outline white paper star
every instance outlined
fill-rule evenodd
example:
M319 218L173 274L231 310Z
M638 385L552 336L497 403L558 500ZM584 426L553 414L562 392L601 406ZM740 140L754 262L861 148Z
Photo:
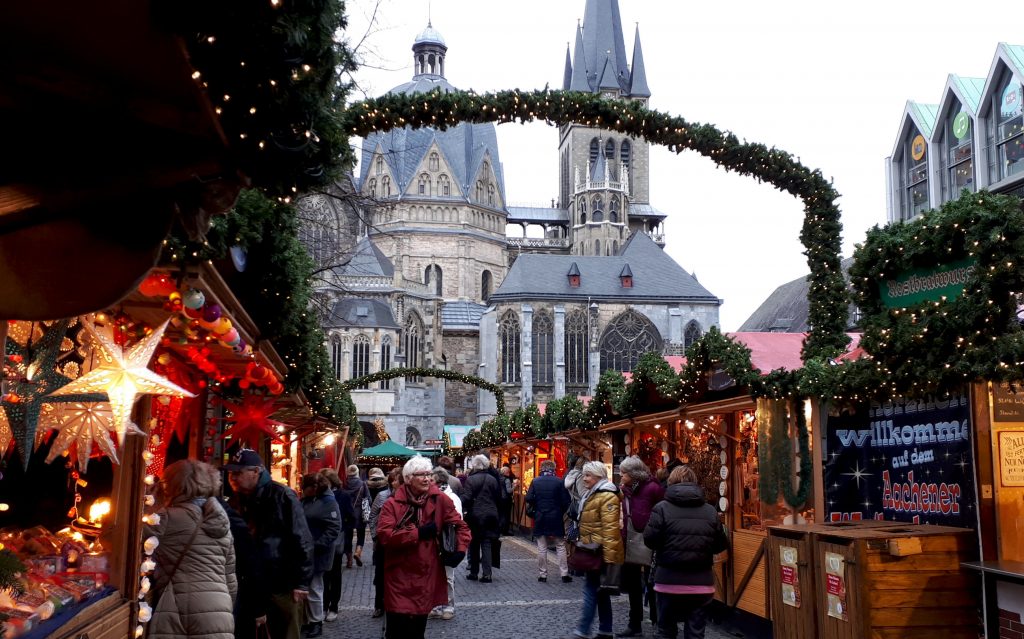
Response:
M44 425L60 429L46 459L47 463L51 462L70 448L72 444L76 444L79 468L85 472L94 442L114 463L119 463L116 450L109 433L114 431L112 422L113 412L109 402L73 402L45 406L52 406L52 410L44 410L44 414L50 422Z
M112 424L118 435L120 445L124 445L124 436L129 429L138 429L130 421L131 411L138 395L153 394L181 397L194 397L193 394L147 368L148 363L160 341L169 321L165 321L162 325L130 348L126 353L107 335L88 322L83 322L83 326L89 333L101 357L101 364L76 380L53 392L50 396L56 396L87 393L106 393L112 410Z

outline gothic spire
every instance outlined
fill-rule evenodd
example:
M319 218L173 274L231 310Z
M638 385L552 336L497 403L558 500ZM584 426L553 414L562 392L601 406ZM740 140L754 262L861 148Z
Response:
M636 97L650 97L651 95L647 82L639 31L639 27L637 24L633 52L633 58L631 68L631 78L630 95Z
M563 81L563 90L569 90L571 85L572 77L572 71L573 73L571 58L568 41L567 43L566 52L565 67Z
M585 52L582 28L578 23L573 59L573 63L571 82L569 88L572 91L590 92L593 90L588 76L588 67Z

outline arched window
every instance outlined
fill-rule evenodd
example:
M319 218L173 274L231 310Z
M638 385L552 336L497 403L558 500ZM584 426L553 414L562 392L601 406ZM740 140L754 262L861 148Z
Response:
M385 371L390 370L392 366L392 339L390 335L385 335L382 339L380 353L380 364L379 371ZM385 379L380 382L380 388L386 390L390 388L390 379Z
M588 325L586 313L579 310L571 312L566 318L564 335L565 349L566 385L586 386L588 382L589 350L588 343Z
M542 311L535 314L532 321L532 359L533 369L532 378L534 384L549 385L553 383L553 321L549 313Z
M384 176L381 180L381 197L390 197L391 193L391 184L389 176Z
M439 156L437 152L432 152L429 157L428 162L428 169L431 171L439 171Z
M628 139L622 142L620 149L620 161L623 166L628 168L630 166L631 156L631 146Z
M341 372L343 352L342 343L340 337L336 335L331 337L331 360L333 372L336 379L341 380Z
M612 255L617 255L618 253L618 241L613 239L612 244Z
M603 215L603 201L601 197L595 196L592 201L592 206L593 210L591 218L593 222L602 222L604 218Z
M688 349L689 347L701 337L702 333L700 326L694 319L688 323L684 332L684 348Z
M354 338L353 342L351 368L351 378L353 379L370 374L370 339L365 335L359 335ZM359 389L367 389L369 384L363 384L356 387Z
M383 158L379 154L376 158L376 173L379 175L383 173Z
M426 173L424 173L419 176L418 185L418 194L423 195L430 195L430 176Z
M619 217L618 206L619 208L618 198L614 196L610 198L609 205L609 221L615 223L620 222Z
M491 294L492 278L491 272L488 270L484 270L481 275L481 299L483 303L487 303Z
M369 182L369 194L372 198L377 196L377 183L376 179L370 179Z
M484 192L483 182L477 180L476 185L476 202L483 202Z
M520 322L514 311L510 310L503 315L499 327L499 349L500 381L507 384L515 384L520 382L520 368L521 336Z
M650 351L661 352L661 338L656 328L647 318L633 310L629 310L615 318L606 328L600 342L601 370L617 370L621 372L632 371L641 355Z
M600 150L600 143L596 137L591 140L590 144L589 157L589 161L591 165L595 164L598 157Z
M495 206L495 188L493 184L487 184L487 202L489 206Z
M616 142L612 139L607 139L605 146L605 159L610 161L615 159L616 153Z
M415 313L409 313L405 326L404 345L406 361L406 366L410 368L419 368L422 364L422 338L423 332L422 323ZM415 376L407 376L406 381L412 383L418 383L422 381L422 378Z
M447 175L441 174L438 179L440 186L440 194L443 196L451 196L450 181Z
M424 283L428 285L433 284L431 288L435 294L441 296L443 293L443 286L442 271L441 267L435 264L433 264L426 267L424 275Z
M594 242L594 254L600 256L601 254L601 244L599 239L595 239Z
M587 204L585 198L580 198L579 202L580 212L580 224L586 224L587 220Z

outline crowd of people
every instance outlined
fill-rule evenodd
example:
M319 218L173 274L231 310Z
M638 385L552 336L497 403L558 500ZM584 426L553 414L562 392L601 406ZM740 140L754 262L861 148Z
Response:
M501 535L514 532L511 503L518 481L509 467L495 468L486 454L468 457L465 475L458 475L451 459L443 456L435 467L426 457L414 457L388 474L373 467L362 481L357 465L348 467L344 481L333 468L302 476L300 494L273 480L258 454L242 448L222 470L191 459L168 465L161 480L159 510L149 527L159 542L154 558L157 566L151 588L152 613L147 632L150 637L252 638L297 639L322 636L324 623L337 620L343 570L361 565L367 529L373 544L374 617L382 617L387 639L422 639L429 619L451 620L455 615L455 570L468 556L466 580L487 584L494 579L493 569L500 566ZM714 594L713 556L728 546L716 509L709 505L693 470L680 463L660 482L637 456L620 462L620 486L609 480L605 463L570 456L568 472L558 478L554 461L544 460L524 499L537 547L537 580L547 582L549 550L553 549L561 581L582 580L582 608L572 637L601 639L641 636L645 610L661 638L677 638L680 623L686 639L704 637L705 608ZM627 592L630 610L625 628L614 633L611 596ZM221 472L226 471L232 496L222 499Z

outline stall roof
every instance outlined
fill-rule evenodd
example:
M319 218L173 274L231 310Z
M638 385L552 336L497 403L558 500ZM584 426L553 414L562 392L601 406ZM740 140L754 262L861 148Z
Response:
M391 440L388 440L376 446L363 450L359 457L411 457L419 455L419 452L401 445Z

